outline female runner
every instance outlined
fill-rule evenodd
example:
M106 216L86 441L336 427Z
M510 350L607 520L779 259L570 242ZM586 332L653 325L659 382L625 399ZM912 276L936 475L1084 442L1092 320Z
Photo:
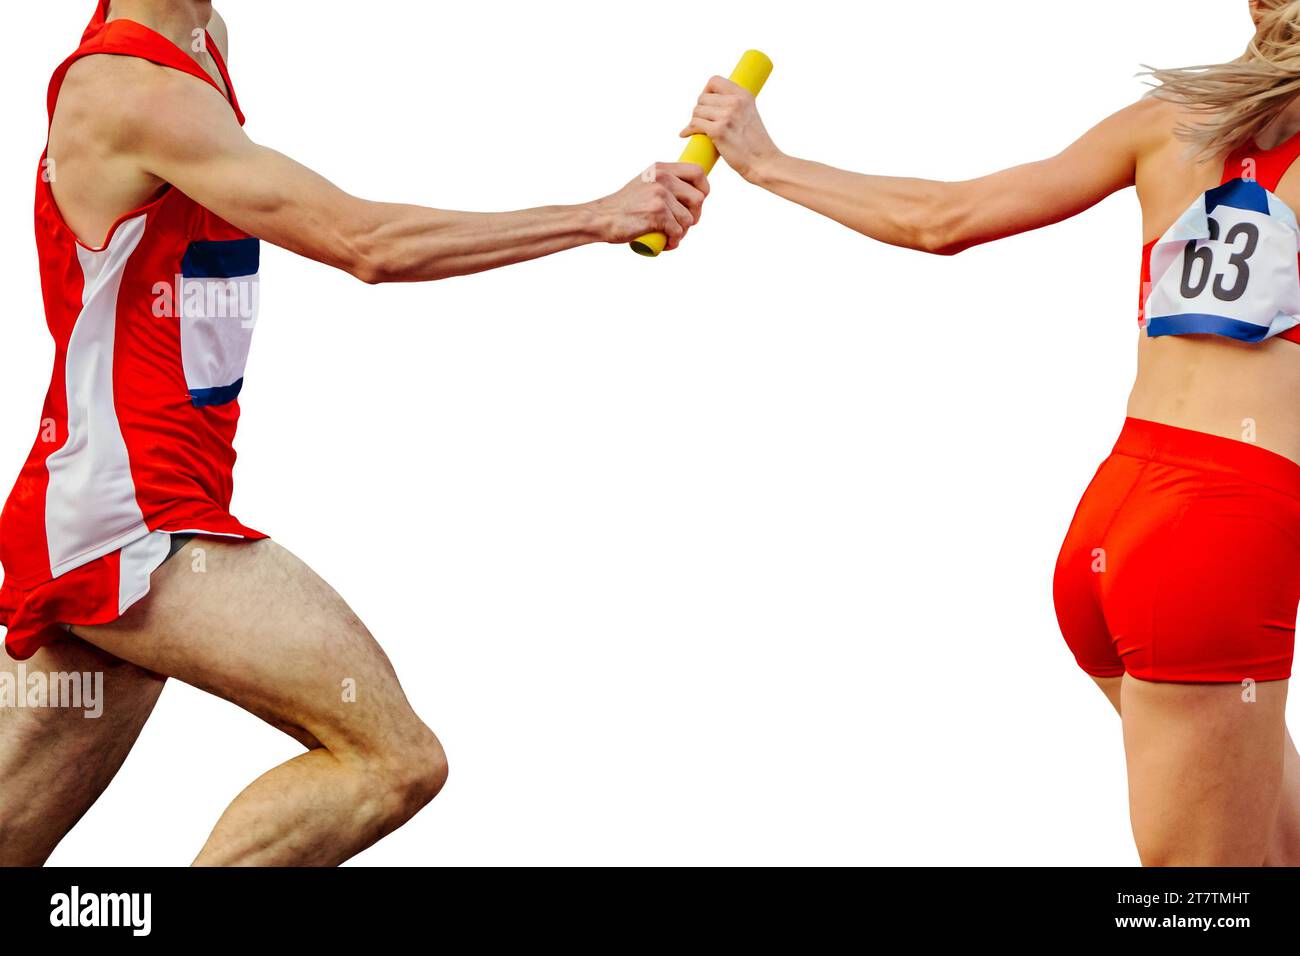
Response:
M750 93L718 76L709 82L683 135L707 133L733 168L751 182L885 243L943 255L1061 221L1130 186L1136 186L1144 224L1138 372L1119 440L1081 500L1058 559L1053 587L1058 619L1069 649L1121 714L1128 769L1131 819L1140 859L1147 865L1300 865L1300 759L1284 725L1300 582L1300 232L1294 212L1300 205L1300 30L1300 2L1259 0L1249 3L1256 32L1242 58L1219 66L1153 71L1159 85L1152 94L1101 123L1056 157L971 181L952 183L856 174L783 154L769 137Z

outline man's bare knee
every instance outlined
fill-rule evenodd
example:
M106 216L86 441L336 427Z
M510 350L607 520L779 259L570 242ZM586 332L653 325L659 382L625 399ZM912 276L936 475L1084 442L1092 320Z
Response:
M422 724L414 742L391 748L375 759L371 768L382 794L380 814L385 829L394 829L407 821L438 795L448 778L448 764L445 752L434 733Z
M441 791L448 777L448 764L445 752L438 739L430 729L421 725L422 730L417 744L403 748L394 754L393 776L399 792L406 802L416 810L427 804Z

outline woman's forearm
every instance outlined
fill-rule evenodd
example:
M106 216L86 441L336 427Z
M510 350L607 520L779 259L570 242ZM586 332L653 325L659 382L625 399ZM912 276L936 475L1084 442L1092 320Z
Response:
M926 180L860 174L778 153L746 170L750 182L834 220L866 236L891 245L940 254L958 251L961 247L961 238L952 227L952 202L955 184Z
M711 78L681 136L708 135L728 164L749 181L835 220L860 233L892 245L941 254L953 254L967 248L1059 222L1085 210L1116 191L1134 185L1139 154L1151 147L1150 130L1160 127L1159 112L1167 106L1147 98L1107 118L1058 155L977 178L956 182L864 175L785 155L776 147L758 113L753 93L722 77Z

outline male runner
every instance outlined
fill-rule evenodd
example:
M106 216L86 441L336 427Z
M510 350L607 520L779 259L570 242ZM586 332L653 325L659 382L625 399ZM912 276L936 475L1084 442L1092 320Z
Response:
M209 0L101 0L80 46L51 81L49 142L37 184L36 226L47 320L56 344L55 369L37 441L0 519L0 623L8 627L2 667L13 672L22 657L30 673L105 671L106 708L98 721L70 709L0 707L0 865L39 865L103 790L124 760L169 675L226 698L292 735L308 749L255 781L227 808L194 862L203 865L336 865L400 826L440 791L448 769L440 742L413 712L384 653L342 599L295 556L230 515L232 446L256 297L260 238L371 282L431 280L496 268L597 241L622 243L650 231L665 232L673 249L698 217L708 186L698 166L663 163L611 196L584 205L482 215L366 201L347 194L303 166L248 139L226 66L226 29ZM194 535L202 539L204 574L172 554ZM355 682L355 703L344 698L347 679Z

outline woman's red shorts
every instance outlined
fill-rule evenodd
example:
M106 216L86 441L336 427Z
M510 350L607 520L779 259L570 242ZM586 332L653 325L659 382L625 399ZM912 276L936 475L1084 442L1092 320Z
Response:
M1113 677L1126 673L1146 681L1205 683L1280 680L1290 678L1300 586L1300 464L1251 444L1142 420L1128 418L1111 456L1102 464L1080 502L1057 561L1053 596L1062 633L1080 666L1093 677Z

